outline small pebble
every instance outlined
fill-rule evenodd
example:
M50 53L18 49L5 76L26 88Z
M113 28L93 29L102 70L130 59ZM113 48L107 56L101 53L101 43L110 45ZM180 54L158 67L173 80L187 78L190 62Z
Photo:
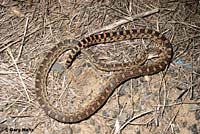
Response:
M80 67L76 69L75 68L74 74L77 78L82 72L82 68Z
M64 69L64 68L61 64L57 63L56 63L52 66L51 70L58 73L63 73Z

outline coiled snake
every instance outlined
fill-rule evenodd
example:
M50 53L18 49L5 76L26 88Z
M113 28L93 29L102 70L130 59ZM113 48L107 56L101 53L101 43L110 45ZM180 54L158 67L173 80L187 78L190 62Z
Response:
M141 76L154 74L164 70L170 63L172 59L173 54L172 45L168 39L162 34L156 31L150 29L144 28L146 29L136 29L120 31L109 32L105 32L100 34L94 34L89 36L85 38L80 41L72 40L65 40L59 43L48 52L39 66L37 70L35 84L35 90L38 102L46 114L58 121L65 123L72 123L79 122L89 117L97 111L106 101L113 92L115 88L125 81L131 78L135 78ZM106 83L104 89L96 99L89 104L82 110L77 113L64 112L52 106L49 102L47 98L47 91L46 93L47 84L46 86L48 74L54 62L58 59L60 55L69 50L72 50L68 54L67 63L66 61L68 67L73 60L81 51L81 50L100 43L116 42L116 41L137 39L138 38L148 38L154 42L158 45L161 52L158 59L153 63L149 65L134 66L126 69L119 73L113 75L116 75ZM103 64L104 68L110 68ZM117 65L120 66L122 65Z

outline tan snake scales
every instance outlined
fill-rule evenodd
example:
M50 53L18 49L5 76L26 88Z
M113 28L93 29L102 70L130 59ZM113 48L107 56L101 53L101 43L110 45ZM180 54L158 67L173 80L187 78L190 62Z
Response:
M72 40L66 40L59 43L48 52L39 66L37 70L35 84L35 90L38 101L45 113L56 120L65 123L72 123L79 122L89 117L94 114L97 110L101 108L106 101L113 92L115 88L119 86L123 82L131 78L136 78L141 76L154 74L164 70L168 66L172 60L173 53L172 46L169 40L162 34L156 31L150 29L144 28L146 29L136 29L120 31L109 32L105 32L100 34L94 34L89 36L85 38L80 41ZM148 38L154 42L158 45L161 52L158 59L153 63L149 65L145 65L130 67L130 69L126 69L121 73L114 74L114 77L111 79L109 79L100 95L93 101L89 104L82 110L77 113L64 112L52 106L47 98L46 86L48 74L52 66L59 57L60 55L69 50L72 50L68 53L67 64L69 67L73 60L81 51L81 50L97 44L102 43L114 42L124 40L136 39L137 38ZM103 68L112 68L109 66L103 65Z

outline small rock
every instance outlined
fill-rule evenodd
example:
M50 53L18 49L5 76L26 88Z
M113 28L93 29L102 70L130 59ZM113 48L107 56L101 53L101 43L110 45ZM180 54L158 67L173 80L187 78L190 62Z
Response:
M74 74L77 78L82 72L82 68L80 68L82 67L78 68L74 71Z
M54 72L56 72L60 74L64 72L64 68L61 64L57 63L56 63L52 66L51 70Z

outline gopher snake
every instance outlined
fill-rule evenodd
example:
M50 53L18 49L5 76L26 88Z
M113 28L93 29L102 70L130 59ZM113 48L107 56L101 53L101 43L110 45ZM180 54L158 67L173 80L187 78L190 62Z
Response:
M168 39L162 34L156 31L149 29L133 29L129 30L110 32L106 32L99 34L94 34L89 36L85 38L80 41L72 40L65 40L59 43L48 52L39 66L37 70L35 84L35 90L38 101L45 113L56 120L65 123L73 123L81 121L89 117L97 111L106 101L113 92L115 88L125 81L131 78L134 78L146 75L149 75L157 73L165 69L167 65L169 65L172 59L173 53L172 46ZM134 66L134 67L127 69L120 73L116 73L112 79L109 79L104 88L104 89L96 99L89 104L82 110L77 113L64 112L52 106L47 98L46 86L48 74L52 66L59 57L60 55L69 50L72 50L68 53L68 57L66 63L69 67L74 58L78 55L81 50L97 44L102 43L114 42L124 40L136 39L137 38L148 38L154 42L158 45L161 52L158 59L153 63L149 65ZM107 68L107 66L103 64L103 68Z

